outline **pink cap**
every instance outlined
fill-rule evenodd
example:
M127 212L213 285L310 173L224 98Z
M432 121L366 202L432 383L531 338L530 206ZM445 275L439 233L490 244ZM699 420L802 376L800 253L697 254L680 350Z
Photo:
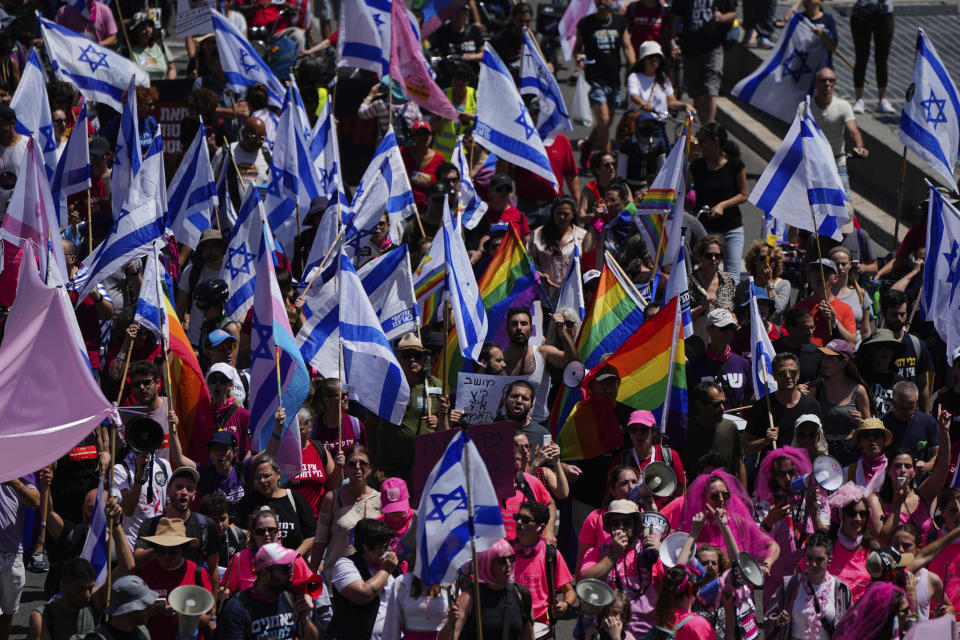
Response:
M656 420L652 412L645 410L635 410L630 415L627 426L638 424L651 427L656 426Z
M381 506L381 512L385 514L395 512L410 512L408 489L406 483L400 478L391 477L384 480L381 486L380 494Z
M258 571L277 565L288 565L293 563L298 555L297 551L285 548L280 543L268 543L259 549L254 559L254 570Z

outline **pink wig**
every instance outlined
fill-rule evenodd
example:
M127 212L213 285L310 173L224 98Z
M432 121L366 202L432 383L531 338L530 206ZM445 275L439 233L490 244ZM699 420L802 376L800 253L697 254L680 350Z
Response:
M506 555L514 555L514 550L511 544L505 539L500 539L484 551L477 553L477 559L478 569L477 574L479 582L491 586L495 585L496 581L492 572L492 565L496 562L499 557ZM512 581L512 566L511 573L508 577L508 581Z
M886 581L876 581L871 584L852 608L847 611L839 621L836 626L833 640L860 640L866 638L879 638L891 615L895 615L900 595L905 595L904 590Z
M769 453L763 460L758 471L755 494L757 502L764 501L772 502L771 482L773 474L773 464L777 459L787 458L791 460L798 475L803 475L811 472L812 466L806 451L802 449L786 446Z
M734 537L741 551L746 551L761 561L768 556L767 545L773 540L753 521L753 507L749 495L738 480L731 475L721 470L715 470L707 474L702 474L696 478L686 491L680 525L677 531L690 532L693 518L699 512L706 513L706 504L709 499L710 485L717 480L724 482L730 492L731 496L725 507ZM717 523L707 518L697 542L711 544L721 549L726 549L720 528Z

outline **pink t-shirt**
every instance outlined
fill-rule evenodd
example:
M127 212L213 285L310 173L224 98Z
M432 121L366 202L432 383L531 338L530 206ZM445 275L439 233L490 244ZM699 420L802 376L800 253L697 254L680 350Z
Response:
M692 613L688 610L683 610L677 609L675 612L675 618L674 627L687 617L691 617L683 626L677 630L676 635L677 640L712 640L716 638L716 631L710 623L700 615Z
M653 611L657 600L659 585L664 574L664 567L659 559L651 566L644 565L636 555L642 550L642 541L637 541L635 548L628 551L620 557L616 564L605 577L604 581L615 590L623 591L630 601L632 616L626 630L640 639L653 627ZM590 548L584 556L581 569L581 574L596 564L608 554L609 545Z
M867 589L871 581L871 577L866 569L865 563L870 551L862 546L853 552L848 550L838 541L834 546L833 554L828 568L828 572L841 580L851 589L853 603L855 604ZM799 563L800 572L805 571L805 557ZM932 562L929 570L934 570Z
M89 20L67 3L60 7L55 19L56 23L99 43L108 37L117 34L117 27L112 13L109 7L99 2L95 2L92 13L95 19Z
M612 537L603 529L602 516L605 510L601 509L597 509L589 514L581 528L578 538L579 542L583 543L587 548L591 548L609 544Z
M538 622L546 623L550 599L549 591L546 580L546 543L541 539L535 547L532 555L524 555L522 549L514 542L517 557L514 567L514 581L530 590L532 600L533 619ZM555 586L558 593L561 587L572 582L572 577L562 555L558 553L555 580Z
M520 505L527 500L527 496L517 487L514 496L500 503L501 512L507 540L513 540L516 535L516 524L512 516L519 511ZM536 477L524 472L523 474L537 501L545 505L549 505L551 501L551 497L549 492L543 484Z
M954 541L938 554L930 563L928 569L942 579L946 596L953 602L960 602L960 559L960 541Z

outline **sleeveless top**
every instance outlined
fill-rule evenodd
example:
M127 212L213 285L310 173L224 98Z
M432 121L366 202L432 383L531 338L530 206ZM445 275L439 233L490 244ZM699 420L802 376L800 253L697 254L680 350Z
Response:
M915 588L917 603L917 613L920 621L924 621L929 619L930 608L932 595L929 589L929 570L925 567L919 570L916 575L916 584Z
M856 429L849 412L858 410L855 403L856 393L856 387L851 395L850 403L834 404L827 398L822 378L817 388L816 398L820 406L823 425L824 434L830 436L849 436Z

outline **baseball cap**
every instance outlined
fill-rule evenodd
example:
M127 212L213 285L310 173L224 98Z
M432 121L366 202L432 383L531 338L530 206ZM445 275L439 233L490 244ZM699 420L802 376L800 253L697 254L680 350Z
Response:
M381 486L380 494L381 502L381 512L385 514L395 512L408 513L411 511L409 503L409 495L407 485L403 479L392 477L384 480Z
M601 274L599 270L595 269L591 269L584 273L582 279L584 285L588 284L594 280L600 277Z
M739 325L736 319L731 312L725 309L713 309L707 314L706 321L706 326L712 326L720 328L732 325L738 327Z
M426 193L426 197L429 199L440 199L452 193L452 189L444 182L434 182L429 184Z
M139 576L127 575L114 581L110 592L110 605L104 609L104 613L113 616L117 616L133 612L145 610L153 604L159 596L157 592L151 590Z
M513 179L507 174L503 173L498 173L491 178L490 185L490 190L497 190L503 187L508 187L512 190L514 187Z
M237 341L234 337L222 329L218 329L208 333L208 339L211 347L216 347L228 340Z
M204 230L201 234L198 246L204 242L210 240L218 240L222 241L223 239L222 233L218 230L213 228Z
M110 151L110 143L105 137L97 137L89 142L89 152L91 157L102 158L106 156Z
M627 427L636 424L652 427L656 425L656 420L652 412L645 410L635 410L630 415L627 423Z
M838 270L835 262L829 259L825 258L819 258L821 259L814 260L809 263L811 266L816 265L822 265L824 269L830 269L834 274L838 274Z
M822 427L822 423L819 417L815 414L802 414L795 420L794 429L799 428L800 425L806 423L812 423Z
M172 484L175 479L179 477L185 477L191 479L195 485L199 483L199 473L194 467L182 466L176 469L171 475L168 484Z
M607 363L602 366L600 370L594 378L597 381L603 381L609 379L621 379L618 369L614 365Z
M224 430L219 430L213 434L207 442L205 446L209 447L215 444L220 444L228 446L232 448L237 448L238 446L237 438L231 432Z
M839 356L843 357L847 361L853 360L854 352L852 346L846 340L840 339L833 339L824 346L819 348L820 351L826 355Z
M287 549L278 543L268 543L259 549L255 556L253 564L254 570L258 571L266 569L273 566L282 565L288 565L294 562L298 554L295 550Z
M414 133L424 129L428 131L428 132L432 132L432 129L428 121L422 120L417 120L412 124L411 128L411 132Z

